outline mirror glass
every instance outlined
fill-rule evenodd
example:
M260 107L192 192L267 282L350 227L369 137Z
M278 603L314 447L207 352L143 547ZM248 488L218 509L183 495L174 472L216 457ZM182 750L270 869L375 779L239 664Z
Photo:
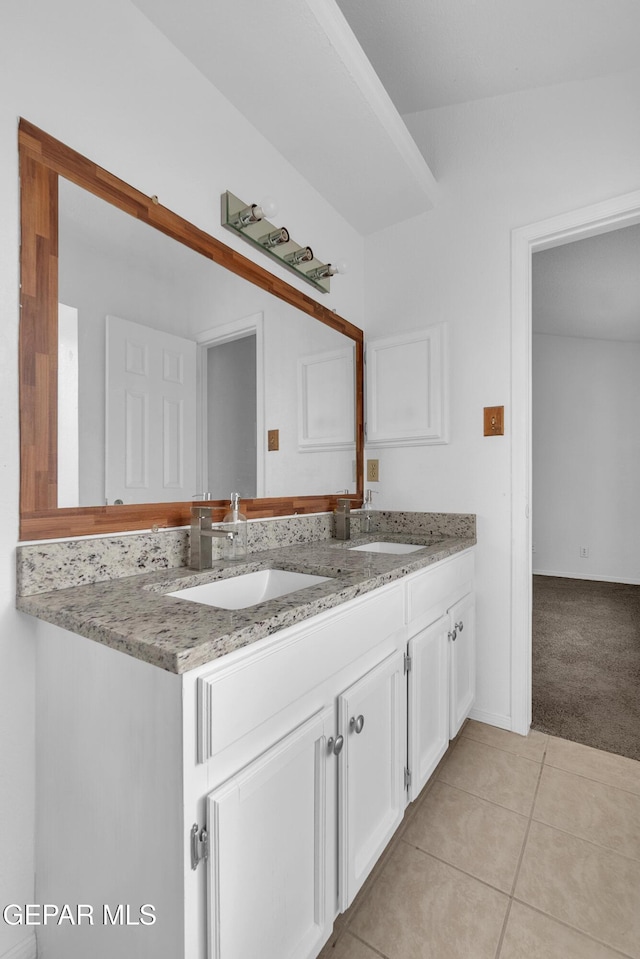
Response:
M356 490L354 341L154 228L61 177L59 183L59 294L58 507L164 502L204 498L223 499L237 489L243 498L302 496Z

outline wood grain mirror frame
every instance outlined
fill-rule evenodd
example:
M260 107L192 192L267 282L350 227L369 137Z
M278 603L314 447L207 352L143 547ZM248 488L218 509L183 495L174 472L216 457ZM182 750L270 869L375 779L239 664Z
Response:
M79 154L23 119L18 124L21 188L21 308L19 350L21 480L20 489L20 540L27 540L109 533L156 527L177 527L189 524L191 502L157 503L137 505L58 508L57 465L58 275L58 179L59 175L132 215L353 340L355 344L356 493L349 496L354 506L360 506L363 498L363 331L333 312ZM251 518L322 512L335 508L337 497L333 491L324 495L242 500L245 513ZM209 505L223 507L227 500L215 500Z

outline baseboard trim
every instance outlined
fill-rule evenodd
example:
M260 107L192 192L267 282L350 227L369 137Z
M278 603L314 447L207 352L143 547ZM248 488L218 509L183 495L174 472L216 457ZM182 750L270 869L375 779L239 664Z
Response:
M483 723L512 731L512 722L511 717L500 714L496 714L483 710L473 708L469 714L469 718Z
M601 582L618 583L624 585L640 585L640 578L630 578L589 574L582 574L568 572L541 570L533 570L533 575L544 576Z
M36 959L37 955L37 946L35 932L27 938L2 955L0 959Z

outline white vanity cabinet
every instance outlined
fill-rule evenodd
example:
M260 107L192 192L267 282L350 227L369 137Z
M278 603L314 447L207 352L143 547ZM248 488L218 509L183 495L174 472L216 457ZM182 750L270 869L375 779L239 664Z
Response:
M240 959L257 954L263 959L314 959L329 935L337 913L349 906L403 817L405 807L404 768L406 753L406 684L404 674L404 587L400 581L278 634L258 650L242 652L196 672L193 704L197 712L198 757L188 789L196 800L211 783L223 780L206 794L202 821L208 840L206 897L209 935L206 954L209 959Z
M426 783L470 712L475 698L475 608L473 552L467 551L407 579L408 663L408 758L410 774L409 801L413 801Z
M121 929L97 922L89 928L39 928L42 952L52 959L198 959L315 959L328 937L336 915L349 906L402 819L407 802L418 794L472 705L474 683L473 604L473 551L469 549L183 674L173 674L44 622L38 625L38 832L36 901L93 903L96 917L104 905L129 904L134 918L142 904L154 905L156 924Z
M405 805L403 778L406 712L402 651L396 651L342 692L334 703L302 723L206 796L208 842L207 887L209 941L208 954L213 959L242 959L250 955L265 959L313 959L329 935L336 914L350 904L403 817Z

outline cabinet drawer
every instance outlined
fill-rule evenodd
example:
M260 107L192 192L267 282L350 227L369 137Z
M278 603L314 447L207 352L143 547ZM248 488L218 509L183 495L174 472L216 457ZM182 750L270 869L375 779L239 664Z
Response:
M473 589L474 567L474 556L472 551L466 551L416 574L407 580L407 620L411 634L437 620L448 607Z
M205 762L264 723L291 704L318 688L329 678L353 663L403 627L403 589L401 584L393 584L281 632L269 640L259 642L249 651L228 665L223 662L197 678L198 742L198 762Z

